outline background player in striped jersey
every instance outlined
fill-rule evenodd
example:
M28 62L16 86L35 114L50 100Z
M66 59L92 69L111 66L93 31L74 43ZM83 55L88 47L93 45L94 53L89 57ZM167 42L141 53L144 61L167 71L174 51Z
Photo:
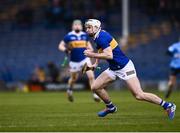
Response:
M98 113L98 117L103 117L110 113L113 113L117 111L117 107L112 103L108 95L108 94L104 88L105 87L111 82L115 80L117 79L115 78L120 78L124 80L128 86L129 89L133 95L137 100L145 101L159 105L163 107L167 112L170 119L173 119L175 115L176 105L172 103L166 102L154 94L145 92L142 90L138 77L137 77L135 68L133 62L122 52L115 39L107 32L103 30L101 30L101 23L99 20L93 19L88 19L85 24L86 32L87 32L89 36L93 37L94 41L97 46L96 46L100 51L100 53L96 53L90 50L85 50L84 53L87 56L91 58L100 59L106 59L109 64L109 68L100 74L96 79L91 86L92 91L96 93L104 102L106 104L106 108ZM97 65L97 60L96 63L88 67L96 67Z
M179 42L175 43L170 46L169 45L168 52L168 53L172 58L170 65L171 72L169 78L168 86L168 90L165 96L165 98L168 98L170 95L172 91L176 84L176 77L180 72L180 39Z
M79 20L74 20L72 26L72 31L68 33L60 43L59 46L59 50L60 50L67 53L68 54L70 54L70 61L69 65L70 69L70 79L69 77L68 84L69 86L67 90L68 99L72 102L74 98L73 97L73 87L78 78L78 71L79 73L82 69L83 65L87 63L88 65L92 65L91 64L90 58L87 57L83 54L84 50L88 49L92 51L93 51L93 49L86 33L82 31L83 29L82 22ZM89 84L92 84L94 80L94 75L93 71L89 71L85 73L87 74L89 80ZM93 96L96 102L100 100L98 96L94 93Z

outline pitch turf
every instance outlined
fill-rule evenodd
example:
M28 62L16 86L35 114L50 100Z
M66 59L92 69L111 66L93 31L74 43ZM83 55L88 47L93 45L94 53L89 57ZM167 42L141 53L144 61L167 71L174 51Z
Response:
M97 118L97 112L104 108L103 103L95 103L92 99L90 92L75 92L75 103L69 103L66 98L65 92L57 92L27 93L0 93L0 131L180 131L180 112L177 107L180 107L180 92L175 92L169 100L175 102L177 106L176 118L172 121L168 120L167 116L161 107L146 103L136 101L131 95L128 91L113 91L109 93L112 98L112 100L118 107L118 113L110 115L104 118ZM161 96L162 96L162 93L155 93Z

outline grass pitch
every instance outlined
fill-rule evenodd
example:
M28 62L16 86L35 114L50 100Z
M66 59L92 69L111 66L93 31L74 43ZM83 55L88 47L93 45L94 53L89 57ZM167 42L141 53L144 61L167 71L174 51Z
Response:
M169 120L161 107L151 104L143 102L136 101L131 95L129 91L113 91L109 93L113 102L118 106L118 112L114 114L108 116L104 118L97 117L97 112L104 108L104 103L97 103L92 100L91 92L74 92L75 99L75 103L71 103L67 101L65 92L51 92L29 93L0 93L0 131L180 131L180 112L177 107L180 107L180 92L174 92L172 96L169 100L175 102L177 106L176 116L173 121ZM162 93L154 92L160 96L162 96Z

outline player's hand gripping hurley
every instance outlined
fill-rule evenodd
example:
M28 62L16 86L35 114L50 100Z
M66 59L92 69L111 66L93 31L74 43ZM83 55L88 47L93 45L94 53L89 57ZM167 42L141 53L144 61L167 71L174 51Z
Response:
M68 56L70 52L68 49L66 50L65 51L66 54L61 65L61 67L66 67L68 63Z
M85 74L87 72L85 71L93 70L91 71L97 70L101 70L101 67L97 67L96 65L92 65L91 67L86 64L88 63L85 63L82 69L82 73Z

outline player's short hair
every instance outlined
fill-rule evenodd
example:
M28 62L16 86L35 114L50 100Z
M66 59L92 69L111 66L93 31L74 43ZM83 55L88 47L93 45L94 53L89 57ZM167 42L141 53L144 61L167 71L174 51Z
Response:
M72 25L77 24L83 25L82 24L81 20L77 19L75 19L72 24Z

